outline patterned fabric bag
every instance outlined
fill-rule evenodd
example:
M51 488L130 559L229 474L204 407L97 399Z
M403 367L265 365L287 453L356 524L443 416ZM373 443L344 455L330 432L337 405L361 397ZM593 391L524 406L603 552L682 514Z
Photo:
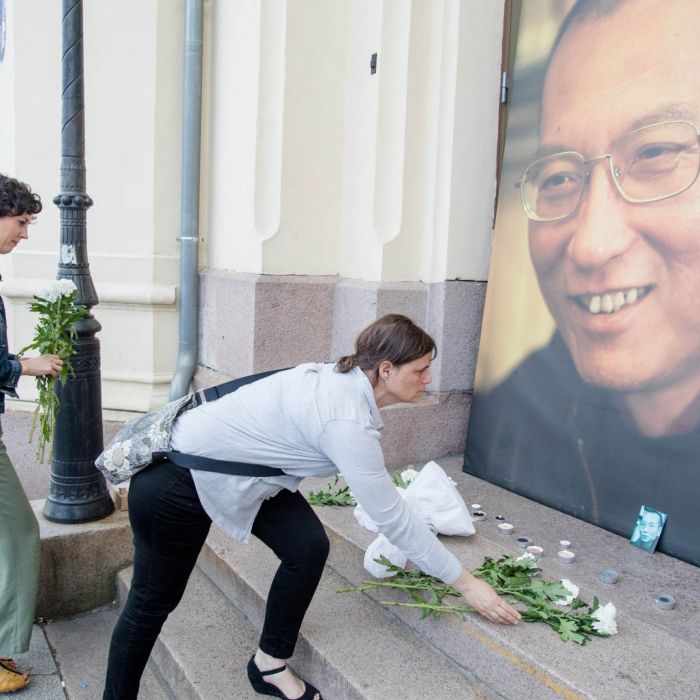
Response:
M183 412L232 392L245 385L271 375L282 370L273 370L242 378L190 394L170 402L161 408L131 420L122 427L95 461L95 465L110 483L116 484L127 480L153 463L167 459L179 466L223 473L248 476L277 476L285 474L282 470L268 466L226 461L178 453L170 450L170 441L174 421Z
M129 479L135 474L150 465L154 460L154 453L168 452L170 448L170 438L173 424L178 415L197 405L194 394L189 395L168 403L160 409L131 420L121 428L95 462L96 466L110 483L117 484Z

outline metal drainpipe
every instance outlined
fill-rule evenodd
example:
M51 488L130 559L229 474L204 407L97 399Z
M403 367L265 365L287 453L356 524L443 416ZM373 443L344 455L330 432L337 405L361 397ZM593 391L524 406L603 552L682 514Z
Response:
M187 0L186 17L184 88L183 151L181 207L180 265L179 352L177 366L171 383L169 397L171 401L188 393L196 366L198 351L197 335L198 331L198 290L199 200L200 174L202 71L203 37L203 0Z

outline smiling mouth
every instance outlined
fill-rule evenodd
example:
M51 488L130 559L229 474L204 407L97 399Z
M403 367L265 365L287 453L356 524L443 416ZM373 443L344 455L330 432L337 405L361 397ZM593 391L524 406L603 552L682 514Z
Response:
M626 289L614 290L601 294L593 294L577 295L571 297L579 307L594 315L603 314L613 314L627 307L635 304L642 300L652 290L651 286L635 287Z

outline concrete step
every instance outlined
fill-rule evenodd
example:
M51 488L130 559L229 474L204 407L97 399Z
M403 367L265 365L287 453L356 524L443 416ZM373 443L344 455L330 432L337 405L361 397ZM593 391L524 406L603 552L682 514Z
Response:
M347 586L349 582L327 568L306 617L291 665L297 672L319 688L327 700L415 700L426 698L433 700L453 700L457 698L496 698L494 693L420 640L400 621L383 613L371 600L359 595L336 593ZM278 564L277 558L263 545L253 538L247 546L233 541L217 529L213 529L199 561L199 566L229 600L249 618L256 629L261 629L267 591Z
M478 502L490 517L476 524L477 534L469 538L442 538L445 543L470 570L479 566L485 556L522 553L513 540L518 535L526 535L546 549L540 564L547 579L570 578L581 588L581 597L590 602L595 595L603 602L612 601L618 609L619 634L609 639L593 639L584 648L562 640L548 628L540 624L506 627L491 624L474 614L462 620L453 616L422 620L414 609L383 608L383 613L405 624L422 641L504 698L599 697L626 699L644 693L666 695L670 686L676 698L696 697L700 681L700 569L661 554L650 555L628 544L627 540L462 473L460 457L437 460L457 484L467 503ZM363 551L376 536L357 525L350 508L316 508L332 541L329 567L356 586L370 577L362 566ZM574 564L560 564L556 555L559 539L569 539L578 557ZM517 527L515 536L503 536L495 527L493 516L501 512ZM675 596L679 604L675 610L661 611L654 604L654 599L661 591ZM603 569L615 569L622 577L614 587L599 582L596 575ZM302 492L323 488L329 479L308 479L302 482ZM363 597L390 599L388 594L367 593Z
M257 634L249 623L199 570L195 567L180 605L168 618L154 647L147 668L162 680L174 700L253 700L259 697L250 686L245 669L251 654L256 648ZM131 581L132 567L121 571L118 577L119 599L123 606ZM154 700L143 690L139 695L139 700Z
M490 518L476 524L477 534L470 538L444 538L445 543L469 569L479 566L485 556L522 553L512 539L497 532L492 516L500 511L516 526L516 535L527 535L546 550L540 564L547 579L568 578L580 586L582 598L590 601L594 595L617 606L620 634L609 639L593 639L585 648L563 642L544 625L521 625L511 628L491 624L476 615L420 620L417 611L378 605L389 593L338 594L337 590L358 584L370 577L362 567L363 551L375 535L356 525L351 508L316 508L333 542L329 564L305 621L292 667L324 692L324 697L347 700L393 700L473 698L628 698L647 692L682 698L695 697L700 683L700 569L659 554L650 555L629 545L626 540L462 473L460 457L438 460L456 482L467 503L478 501ZM154 670L165 679L175 698L255 698L243 671L262 625L266 593L278 562L272 553L253 538L247 546L234 541L213 527L183 601L166 625L151 659ZM573 565L560 564L556 557L559 539L571 540L578 557ZM661 611L653 605L655 595L670 592L679 600L677 610ZM615 587L599 583L596 576L603 569L616 569L622 577ZM329 479L304 480L302 490L322 489ZM128 584L128 571L121 576L122 587Z
M264 614L265 592L277 566L277 559L262 545L233 543L220 532L214 532L200 559L200 566L193 573L182 601L165 625L151 656L149 666L165 683L178 700L222 700L226 698L246 699L259 697L250 687L245 672L247 662L256 645ZM296 652L290 664L299 674L321 689L326 699L369 700L413 699L450 700L457 698L484 700L497 697L431 651L398 621L384 616L371 601L336 594L348 583L329 570L325 574L305 622ZM119 574L120 599L124 601L130 582L131 568ZM235 606L239 606L250 618L249 622ZM229 565L235 559L235 572Z

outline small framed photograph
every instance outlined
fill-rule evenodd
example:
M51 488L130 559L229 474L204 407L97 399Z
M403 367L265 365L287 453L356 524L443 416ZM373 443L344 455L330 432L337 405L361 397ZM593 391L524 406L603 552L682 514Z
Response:
M644 550L650 552L654 552L667 519L667 514L642 504L634 530L630 539L631 544Z

